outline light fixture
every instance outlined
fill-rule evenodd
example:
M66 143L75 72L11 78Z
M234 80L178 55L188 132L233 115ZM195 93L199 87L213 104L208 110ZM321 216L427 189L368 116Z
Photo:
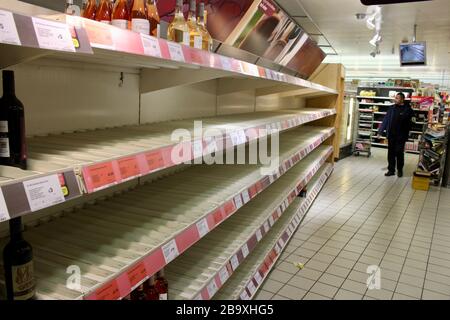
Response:
M378 32L369 42L372 46L376 47L381 43L382 39L381 35Z

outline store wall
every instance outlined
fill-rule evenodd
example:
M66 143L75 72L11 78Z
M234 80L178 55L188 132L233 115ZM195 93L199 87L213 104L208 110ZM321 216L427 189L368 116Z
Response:
M26 131L28 136L40 135L86 129L91 129L125 125L137 124L139 119L139 76L136 70L125 70L123 84L120 83L120 72L106 69L102 70L88 64L78 65L74 63L52 61L50 66L50 61L43 59L35 62L21 65L10 69L15 71L16 87L16 96L24 103L26 120Z
M215 81L206 81L195 84L171 88L155 91L141 95L141 123L148 123L197 117L208 117L216 115L216 85Z

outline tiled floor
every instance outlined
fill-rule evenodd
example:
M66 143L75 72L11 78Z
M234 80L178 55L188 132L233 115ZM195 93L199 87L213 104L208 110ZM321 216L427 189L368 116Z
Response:
M371 159L364 157L349 157L337 163L334 172L273 270L257 295L255 299L450 299L450 189L433 188L428 192L416 191L411 188L411 175L417 163L417 156L406 155L405 177L401 178L384 176L386 164L386 152L376 148ZM370 275L367 271L368 266L379 266L381 275L380 280L380 289L368 289L367 282ZM293 265L297 261L305 265L302 271Z

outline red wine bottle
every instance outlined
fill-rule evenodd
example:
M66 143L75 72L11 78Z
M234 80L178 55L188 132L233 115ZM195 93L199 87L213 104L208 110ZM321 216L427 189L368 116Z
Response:
M15 95L14 71L5 70L2 72L3 78L3 96L0 100L0 165L2 165L18 167L24 170L26 169L27 161L27 157L25 131L25 127L24 106Z
M23 238L22 231L22 221L20 217L9 220L10 230L10 240L3 250L3 257L5 273L5 278L7 298L9 300L29 300L34 298L35 292L35 283L33 261L33 254L31 245Z

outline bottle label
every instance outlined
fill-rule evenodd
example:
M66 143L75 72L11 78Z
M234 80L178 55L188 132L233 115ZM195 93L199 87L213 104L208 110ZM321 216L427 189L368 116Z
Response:
M12 266L12 280L14 296L14 300L27 300L33 297L35 288L34 276L33 261L31 261L25 264L16 266Z
M185 45L189 46L190 44L190 37L189 32L183 32L183 42L181 42Z
M161 32L160 31L160 24L158 24L157 27L157 36L156 34L157 38L158 38L162 37L160 35Z
M6 158L10 157L9 140L9 138L0 138L0 157L4 157Z
M195 36L194 39L194 48L201 49L202 49L202 44L203 40L201 36Z
M148 20L146 19L140 19L134 18L131 23L132 25L132 31L139 33L143 33L144 34L149 35L150 31L150 24Z
M119 28L124 29L128 29L128 20L120 19L116 19L112 20L112 25Z
M166 293L164 294L159 294L159 300L168 300L168 294Z
M0 121L0 133L7 133L9 132L8 125L8 121Z
M184 34L186 33L181 30L175 29L174 32L174 42L179 43L183 43L184 41Z

